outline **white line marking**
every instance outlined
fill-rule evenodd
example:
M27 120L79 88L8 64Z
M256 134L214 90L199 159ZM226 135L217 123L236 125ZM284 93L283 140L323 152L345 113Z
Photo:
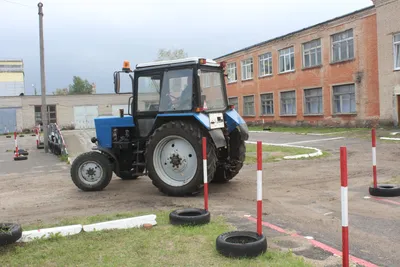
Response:
M365 195L364 199L370 199L372 197L366 196Z
M309 240L312 240L315 239L311 236L305 236L303 237Z
M310 140L302 141L295 142L285 143L285 145L293 144L310 143L324 141L330 141L335 140L344 139L344 137L337 137L333 138L319 139Z
M323 215L326 216L334 213L332 212L328 212Z
M384 137L380 137L380 139L385 140L391 140L396 141L400 141L400 138L396 138Z

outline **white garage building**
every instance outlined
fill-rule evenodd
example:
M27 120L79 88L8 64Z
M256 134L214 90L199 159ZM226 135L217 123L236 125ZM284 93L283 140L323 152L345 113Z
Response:
M48 108L48 120L52 123L56 123L61 127L65 127L72 126L76 129L94 128L94 118L101 116L119 115L119 109L123 108L126 115L128 112L128 102L130 94L95 94L91 95L69 95L65 96L51 95L46 96L46 100ZM41 119L41 95L36 96L8 96L0 97L0 133L7 131L12 132L16 130L20 131L24 129L32 129ZM149 100L139 105L147 105L151 103L159 97L149 96Z

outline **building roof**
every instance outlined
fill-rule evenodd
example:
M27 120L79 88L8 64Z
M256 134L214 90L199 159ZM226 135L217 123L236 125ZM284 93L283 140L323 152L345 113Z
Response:
M375 5L373 5L355 11L338 17L333 18L323 22L307 27L287 34L267 40L235 51L213 59L217 60L237 53L248 50L255 47L259 46L264 45L271 42L288 37L297 33L299 33L303 31L308 30L315 27L321 26L323 25L331 22L337 20L359 13L363 12L367 10L375 8Z
M156 61L144 63L140 63L136 65L136 68L155 67L157 66L170 65L177 65L185 63L190 63L197 64L202 57L189 57L187 58L171 60L157 61ZM214 66L219 66L219 64L215 61L211 59L206 59L206 64L203 65Z
M21 59L0 59L0 62L23 62L23 60Z

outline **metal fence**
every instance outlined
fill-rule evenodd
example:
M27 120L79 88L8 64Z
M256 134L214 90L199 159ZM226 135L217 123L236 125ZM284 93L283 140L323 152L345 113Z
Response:
M48 126L48 138L47 138L49 150L54 154L57 155L63 155L68 156L68 152L65 143L64 139L60 130L57 124L55 123L50 123Z

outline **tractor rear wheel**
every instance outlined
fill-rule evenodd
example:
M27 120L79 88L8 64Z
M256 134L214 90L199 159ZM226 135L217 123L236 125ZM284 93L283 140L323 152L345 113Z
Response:
M154 185L162 192L167 195L174 196L183 196L197 194L203 186L203 173L202 142L203 132L199 126L193 122L189 121L170 121L157 128L150 138L146 150L146 161L148 173ZM208 157L208 182L211 182L216 168L216 154L215 147L208 137L207 147Z
M216 170L213 180L213 182L218 183L224 183L229 181L235 177L239 172L243 166L245 159L246 153L246 149L245 142L241 138L240 133L236 128L230 135L230 155L229 168L227 168L223 165L219 165ZM221 162L225 162L225 160L220 158Z
M110 182L112 178L112 164L109 160L107 156L99 152L91 151L92 152L87 152L80 155L73 161L70 172L72 180L76 186L80 189L84 191L99 191L105 188Z

